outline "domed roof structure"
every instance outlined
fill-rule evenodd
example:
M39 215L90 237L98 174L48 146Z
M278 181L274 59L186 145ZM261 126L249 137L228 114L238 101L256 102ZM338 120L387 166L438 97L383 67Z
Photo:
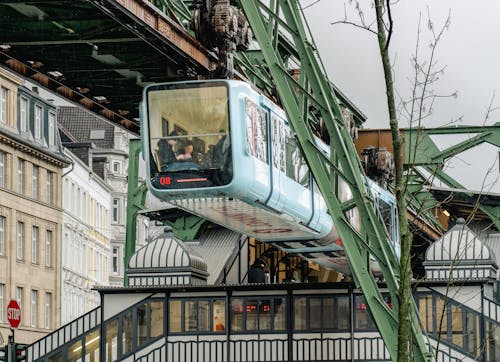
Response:
M165 232L151 242L140 249L131 257L128 267L129 283L130 286L138 285L142 286L179 285L195 285L206 284L208 275L207 270L207 265L203 258L182 241L176 238L169 232Z
M431 244L427 250L424 265L427 280L483 280L489 278L496 278L496 274L498 267L495 262L495 258L489 249L465 224L465 219L458 219L456 225L447 232L438 240Z

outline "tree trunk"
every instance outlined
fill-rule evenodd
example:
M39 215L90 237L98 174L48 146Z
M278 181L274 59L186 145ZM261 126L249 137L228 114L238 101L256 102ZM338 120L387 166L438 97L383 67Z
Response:
M407 215L407 208L403 184L403 162L402 145L403 141L400 133L397 119L394 95L394 88L388 48L388 36L384 22L384 13L390 14L390 9L385 6L382 0L374 0L377 22L377 31L380 54L383 66L390 123L393 142L395 166L395 194L397 202L401 248L400 271L400 285L398 293L399 299L399 313L398 317L399 321L398 332L398 362L407 362L412 360L412 336L411 313L412 300L411 287L411 274L410 251L412 243L412 234L410 233ZM392 23L389 28L389 37L392 30ZM392 22L392 18L388 20Z

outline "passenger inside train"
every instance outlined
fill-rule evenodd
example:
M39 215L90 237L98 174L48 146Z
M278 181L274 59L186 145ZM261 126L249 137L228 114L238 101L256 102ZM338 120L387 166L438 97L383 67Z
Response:
M151 178L166 177L156 173L177 173L177 175L166 175L169 177L199 180L206 177L208 185L215 186L228 184L232 178L231 152L229 132L228 101L226 86L204 87L193 86L186 88L181 86L165 89L152 93L149 100L150 118L155 120L150 123L150 136L152 160L151 166ZM186 174L186 172L198 172L197 176ZM165 96L168 91L168 97Z

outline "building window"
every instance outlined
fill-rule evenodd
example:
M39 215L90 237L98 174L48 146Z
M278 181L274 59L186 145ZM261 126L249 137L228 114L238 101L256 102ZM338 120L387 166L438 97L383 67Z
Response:
M4 152L0 152L0 187L4 187L5 185L5 161L6 159L5 154Z
M16 301L18 302L21 312L21 323L23 320L22 316L23 306L23 297L24 291L22 287L16 287ZM22 324L24 324L23 322Z
M7 122L7 102L8 92L7 88L3 87L0 87L0 120L3 124Z
M113 172L116 173L121 173L121 163L118 161L113 161Z
M113 274L118 274L118 266L119 248L117 247L113 247L112 250L112 270Z
M97 223L96 223L98 231L101 232L102 232L101 227L101 220L102 222L101 213L101 207L99 203L97 202L96 210L97 216Z
M85 192L83 193L82 208L82 218L86 223L88 218L87 215L87 193Z
M52 298L52 294L48 292L46 292L45 295L45 319L44 326L46 329L50 329L51 327L51 312Z
M0 255L5 255L5 232L6 218L2 216L0 216Z
M38 183L39 167L35 165L33 165L32 174L32 196L34 199L38 199Z
M118 223L119 221L119 215L120 217L119 209L120 199L118 198L114 198L113 201L113 223Z
M55 122L56 124L55 118L55 114L49 112L48 121L48 140L49 146L54 146L55 144Z
M33 327L37 327L37 317L38 297L38 291L36 290L32 290L31 293L31 326Z
M34 131L34 135L35 139L40 140L42 137L42 107L36 104L35 109L35 114Z
M46 234L45 253L45 264L48 268L49 267L51 266L51 259L52 239L52 231L47 229Z
M21 132L25 132L27 131L28 117L28 99L24 98L21 98L20 103L20 130Z
M18 159L18 193L22 194L23 193L24 177L24 162L22 159Z
M90 134L90 140L104 140L105 138L105 130L103 129L91 129Z
M53 172L47 171L46 184L46 201L49 205L52 204L52 190Z
M23 258L23 238L24 224L21 222L17 222L17 258L18 260L22 260Z
M32 228L32 233L31 254L32 258L31 259L32 263L37 263L38 261L38 234L39 232L38 227L34 226Z
M4 322L4 312L5 304L4 306L5 294L5 284L0 283L0 322Z
M79 187L77 187L77 188L75 191L75 195L74 197L76 206L75 211L75 215L79 215L81 210L81 204L80 195L81 191Z

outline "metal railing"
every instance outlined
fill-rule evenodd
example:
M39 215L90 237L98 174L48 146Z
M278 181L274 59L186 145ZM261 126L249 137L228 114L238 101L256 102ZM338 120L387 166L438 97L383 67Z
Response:
M101 307L96 307L66 325L62 326L46 336L30 345L27 347L26 352L27 360L32 361L42 357L59 348L71 341L83 335L90 330L100 325L101 319Z
M289 356L288 339L265 339L231 339L229 343L225 340L202 341L194 340L188 341L184 340L168 341L163 345L152 350L146 355L140 357L135 361L146 362L171 361L184 362L190 361L195 362L257 362L314 361L318 362L325 361L390 361L390 357L381 337L364 337L351 339L347 337L339 338L295 338L291 341L292 345L292 350Z

